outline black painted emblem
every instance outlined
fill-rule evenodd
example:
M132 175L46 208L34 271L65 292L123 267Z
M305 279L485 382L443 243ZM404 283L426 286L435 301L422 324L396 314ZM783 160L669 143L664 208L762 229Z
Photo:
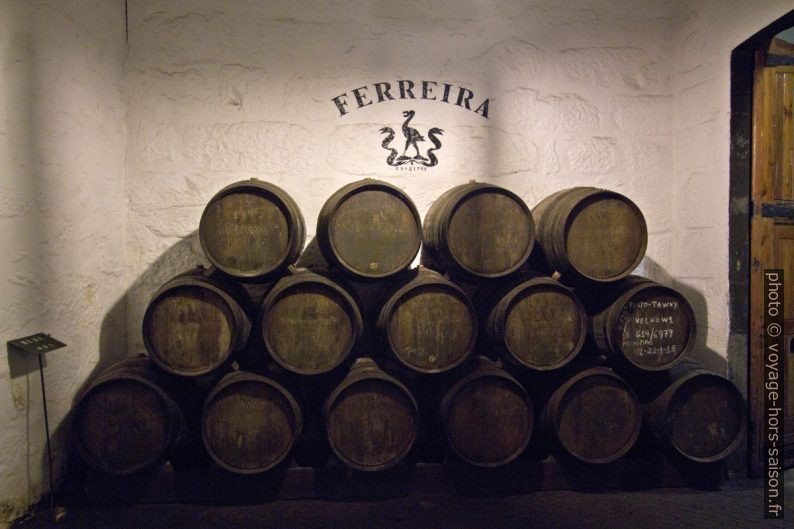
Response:
M394 167L409 165L415 165L425 167L433 167L439 163L435 153L442 145L439 138L443 133L442 129L435 127L429 129L425 138L417 129L410 126L410 122L416 114L413 110L403 112L404 121L401 128L402 138L395 139L395 131L390 127L382 127L379 133L387 135L382 142L382 147L391 153L386 160L387 164ZM428 146L423 155L419 144L429 141L432 146Z

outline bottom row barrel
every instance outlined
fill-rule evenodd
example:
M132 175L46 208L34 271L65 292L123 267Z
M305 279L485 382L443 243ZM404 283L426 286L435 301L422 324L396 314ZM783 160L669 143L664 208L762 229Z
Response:
M607 368L584 369L563 383L549 397L537 422L531 396L517 380L488 359L480 357L468 371L434 393L439 396L421 404L431 408L421 415L412 390L367 358L360 358L324 400L322 411L326 447L346 466L366 473L395 467L408 456L424 430L438 431L449 456L472 467L498 468L516 460L536 438L549 442L556 455L590 465L608 464L624 456L638 440L644 414L632 387ZM186 420L179 406L185 401L179 378L158 371L147 358L138 358L122 362L102 373L76 401L73 427L78 455L93 468L109 474L130 474L151 467L183 449L180 443L187 438ZM305 402L278 377L235 371L224 376L206 395L200 415L200 437L207 454L219 467L238 474L262 473L289 462L303 430ZM745 429L743 400L734 385L718 375L684 365L672 373L664 390L645 406L645 424L659 445L691 461L710 462L724 458L736 448ZM424 417L433 417L430 428L421 425Z
M132 474L152 466L167 457L173 448L187 438L187 424L178 402L179 389L172 378L159 371L147 357L126 359L104 371L78 396L73 421L74 442L78 455L87 463L101 472L120 475Z
M342 462L355 469L365 471L385 470L398 464L410 451L417 437L418 425L418 410L416 402L410 391L399 381L380 370L371 359L361 358L356 360L348 376L329 396L322 408L329 446Z
M203 442L208 454L219 466L235 473L248 474L263 472L276 466L288 457L303 427L303 418L300 406L291 393L276 381L266 377L246 372L232 372L227 375L215 386L206 399L202 413L201 430Z
M528 445L533 431L534 415L532 403L526 391L514 378L491 362L480 357L476 368L451 386L445 393L440 405L439 418L447 447L459 459L474 466L486 468L498 467L516 459Z
M598 464L610 463L625 455L634 445L640 433L642 415L637 397L630 387L622 379L606 368L592 368L579 373L564 383L550 398L544 410L543 419L545 428L556 441L565 454L585 463Z
M746 429L746 413L744 400L737 387L721 376L703 369L692 361L685 360L669 372L664 390L648 405L644 420L650 431L659 443L677 455L693 462L710 463L723 459L732 453L739 445Z

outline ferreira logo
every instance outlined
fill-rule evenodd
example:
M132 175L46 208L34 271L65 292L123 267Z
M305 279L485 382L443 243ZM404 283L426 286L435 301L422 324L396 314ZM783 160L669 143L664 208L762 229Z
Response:
M401 153L395 148L390 146L395 137L395 131L390 127L384 127L380 129L380 134L387 134L382 143L382 147L391 153L386 160L387 165L398 167L406 165L412 166L417 165L421 167L432 167L438 164L438 160L435 154L442 146L439 136L443 135L443 130L435 127L428 130L427 137L433 146L427 149L423 156L418 143L427 141L425 137L416 129L408 125L415 115L413 110L403 111L403 117L406 118L402 125L401 130L405 143Z

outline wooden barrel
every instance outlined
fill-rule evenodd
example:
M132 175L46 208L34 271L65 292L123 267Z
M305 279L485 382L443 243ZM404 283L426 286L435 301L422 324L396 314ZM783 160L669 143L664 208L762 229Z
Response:
M304 220L296 202L284 191L275 185L254 179L234 183L224 188L209 200L200 220L199 235L202 248L208 260L220 270L239 279L255 280L275 275L288 265L296 261L305 242L305 231Z
M528 275L498 291L498 300L488 312L484 327L484 333L487 340L496 346L498 352L509 362L536 371L548 371L564 367L577 356L583 345L587 334L587 317L583 306L578 297L568 288L548 277Z
M421 224L419 215L412 200L398 188L385 182L371 179L366 179L343 186L325 202L318 217L317 230L318 242L324 258L332 265L356 277L368 279L380 279L392 276L408 268L418 252L421 244Z
M616 192L589 187L576 187L554 193L541 201L532 211L537 227L537 241L550 268L559 272L564 283L600 283L616 281L628 275L637 267L644 256L647 244L647 226L641 211L631 200Z
M385 345L401 364L416 372L425 373L441 373L459 366L470 356L475 347L477 336L477 316L472 303L464 291L438 273L421 266L411 279L391 291L380 309L376 325Z
M163 285L154 295L145 312L143 322L143 338L146 348L157 365L171 373L184 376L197 376L211 372L226 362L232 354L243 349L247 343L251 326L249 318L243 308L245 301L244 293L236 291L233 285L208 277L209 272L200 267L195 270L175 277Z
M447 445L451 452L461 460L477 467L491 468L504 465L512 461L524 451L532 434L534 417L532 403L524 388L511 376L492 362L480 357L476 368L453 385L442 399L439 414Z
M475 280L502 277L511 273L523 265L531 253L535 239L535 226L529 209L520 197L506 189L490 184L472 182L451 188L433 202L426 215L423 225L423 240L426 251L426 258L423 263L462 277Z
M174 381L154 367L149 359L142 356L117 363L100 374L76 400L72 428L77 453L87 464L101 472L118 475L127 475L147 469L164 460L173 446L186 438L186 422L173 393Z
M400 381L382 372L370 358L358 358L344 381L331 392L324 405L323 413L327 436L331 449L342 462L354 469L364 471L376 471L388 469L398 464L410 451L416 439L418 424L418 412L416 403L410 392Z
M638 400L633 391L622 379L606 368L591 368L576 374L555 391L547 403L543 413L544 427L564 453L581 462L592 464L605 464L615 461L624 455L633 447L640 433L642 417Z
M670 368L691 351L694 346L697 326L693 309L683 295L671 288L641 277L632 276L598 291L598 295L589 295L595 300L586 302L592 316L589 330L598 348L615 362L645 371L662 371Z
M233 372L226 375L211 391L205 400L202 417L202 439L208 454L221 467L237 474L251 474L263 472L273 468L286 459L302 430L303 420L302 412L295 398L281 385L270 378L246 372Z
M669 376L671 383L647 408L644 419L646 424L660 443L670 448L688 460L703 463L719 461L732 453L740 443L746 427L745 405L741 393L730 381L712 372L703 369L693 362L686 360L671 370Z
M264 344L274 360L291 372L303 375L312 375L328 372L343 363L348 356L363 328L362 318L358 305L347 291L337 282L313 272L291 268L291 274L280 279L263 300L260 316Z

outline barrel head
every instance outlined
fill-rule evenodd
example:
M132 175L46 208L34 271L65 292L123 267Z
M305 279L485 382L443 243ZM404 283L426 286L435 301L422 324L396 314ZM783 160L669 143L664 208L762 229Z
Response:
M582 275L596 281L612 281L624 277L636 268L644 255L647 243L647 228L643 215L633 202L616 193L605 192L593 194L574 206L566 221L565 247L570 265Z
M264 337L268 350L277 362L290 371L300 374L318 374L332 370L345 360L357 337L358 327L354 313L356 309L351 302L332 287L319 283L308 282L295 284L281 293L270 305L263 319Z
M532 432L533 420L533 411L525 392L518 384L505 377L493 376L483 376L468 381L457 389L447 404L444 428L453 452L465 461L479 467L493 467L503 465L515 459L527 446Z
M282 265L290 251L290 220L282 205L271 196L253 189L244 187L215 198L207 205L200 222L200 235L202 246L211 262L225 272L237 277L254 277L266 274Z
M396 301L389 317L387 328L387 338L395 354L402 363L414 370L427 373L436 373L449 370L461 364L471 354L476 338L477 321L473 309L462 293L451 287L441 284L425 284L412 289Z
M515 198L489 186L479 192L473 193L461 200L450 216L447 237L447 246L452 257L462 269L475 276L490 277L501 276L514 270L526 261L534 243L534 225L529 210Z
M743 433L745 424L744 413L744 402L737 388L724 378L709 374L691 377L678 388L670 401L667 412L667 424L671 445L687 458L701 462L710 462L724 458L737 447Z
M96 469L107 473L123 475L142 470L161 460L174 438L176 427L175 416L162 394L150 386L139 381L128 379L113 379L97 385L87 392L76 408L73 426L78 450L83 459Z
M300 413L291 397L280 387L260 377L236 381L222 387L208 398L204 411L202 433L205 445L212 458L221 466L233 472L246 474L262 472L274 467L286 458L294 444L302 423Z
M612 462L623 456L634 444L639 435L641 415L637 399L625 383L616 377L597 373L579 377L567 389L559 400L554 427L560 443L569 454L586 463L599 464Z
M338 204L329 225L329 241L334 255L343 268L356 275L371 278L388 277L407 268L415 257L419 250L421 238L420 226L413 206L396 193L375 188L360 190L351 194Z
M417 428L417 415L415 403L404 390L392 382L379 378L367 378L355 382L341 390L328 408L326 419L326 427L329 442L333 450L344 463L355 469L366 471L375 471L387 469L399 463L410 451L416 438Z
M513 298L506 311L504 319L504 342L507 349L519 363L532 369L543 370L555 369L566 364L576 356L581 349L586 332L586 323L583 308L576 298L564 287L549 285L536 285L524 288Z
M692 349L694 342L696 327L694 312L685 298L672 289L660 285L642 288L624 302L614 327L612 341L620 350L623 357L636 367L646 370L653 371L668 369Z
M148 307L144 319L144 338L147 348L158 365L171 373L189 376L204 374L218 367L228 358L235 346L235 316L227 301L215 291L197 286L184 285L168 289L158 295Z

